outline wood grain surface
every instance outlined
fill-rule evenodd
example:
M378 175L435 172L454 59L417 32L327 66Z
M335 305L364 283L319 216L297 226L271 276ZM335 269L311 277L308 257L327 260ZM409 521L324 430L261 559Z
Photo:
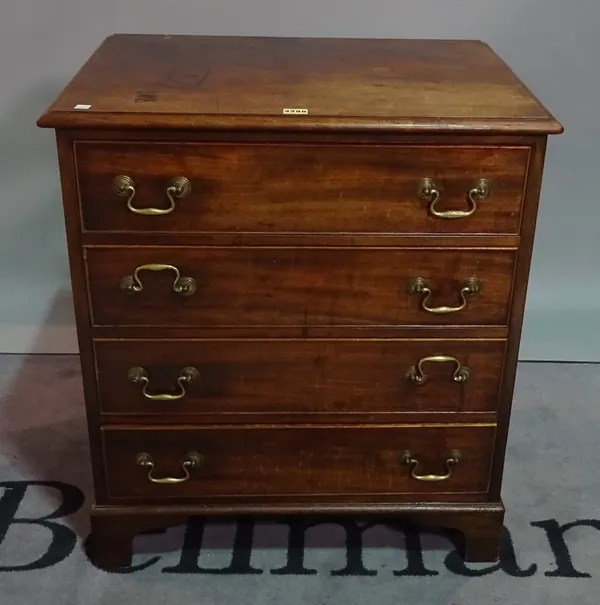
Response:
M474 146L229 144L152 143L148 142L77 142L75 147L84 229L89 231L274 233L283 232L328 233L481 233L518 234L529 152L529 147ZM166 191L174 177L184 176L191 182L192 192L177 202L175 210L168 215L146 216L131 212L127 207L127 198L118 196L113 189L114 178L122 174L129 176L135 183L134 207L166 209L169 204ZM438 211L469 211L468 193L481 177L489 181L491 194L470 217L449 220L433 216L427 202L417 196L418 185L425 178L432 179L442 195L434 208Z
M480 41L456 40L339 39L205 36L116 35L107 38L38 122L43 127L188 127L335 129L355 128L444 131L470 130L557 133L563 129L491 48ZM285 114L284 109L304 109L306 114Z
M279 495L283 496L308 495L314 498L328 494L412 494L414 498L435 494L443 501L445 493L481 493L487 490L491 450L495 431L494 426L442 426L426 427L378 425L322 426L317 425L296 427L274 426L230 427L220 425L210 427L168 428L128 427L103 429L109 497L117 498L160 499L166 501L178 498L201 498L209 496L231 496L235 497ZM160 485L148 481L148 470L136 465L136 456L141 452L149 453L154 461L153 478L184 476L180 464L188 452L199 452L204 462L191 472L190 480L180 484ZM446 474L445 461L458 450L460 459L448 480L433 482L420 481L411 477L410 467L402 463L402 456L407 449L419 461L418 474Z
M204 417L219 418L221 422L286 422L297 416L306 419L307 415L394 414L405 412L483 412L496 411L505 341L385 340L271 340L234 339L185 341L183 340L136 340L94 341L102 412L128 414L131 422L135 414L154 415L157 422L170 422L170 415L188 414L193 421L204 421ZM148 394L181 394L177 381L182 369L190 366L198 369L198 377L185 387L186 395L177 401L153 401L143 396L142 386L127 379L131 367L144 367L149 377ZM436 355L451 356L472 371L468 381L460 384L452 379L458 364L452 361L440 362L431 361L421 364L426 377L422 384L411 381L407 375L424 358Z
M86 249L93 320L94 325L179 326L267 326L464 325L468 324L505 325L508 313L515 257L514 250L339 248L253 248L232 247L180 248L140 247L136 248L95 247ZM172 286L175 275L173 271L140 272L143 291L129 295L119 289L122 278L133 274L136 268L151 263L167 264L177 267L181 275L195 279L198 288L192 296L183 296L174 292ZM432 291L429 306L458 306L461 301L460 290L472 275L481 279L481 292L467 299L467 307L460 311L446 314L429 313L422 308L423 295L409 295L409 281L417 277L426 278Z

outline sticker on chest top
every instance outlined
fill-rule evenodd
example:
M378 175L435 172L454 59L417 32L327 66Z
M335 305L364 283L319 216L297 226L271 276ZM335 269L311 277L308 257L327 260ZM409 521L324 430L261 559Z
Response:
M304 108L284 108L283 110L283 114L288 115L304 115L308 114L308 109Z

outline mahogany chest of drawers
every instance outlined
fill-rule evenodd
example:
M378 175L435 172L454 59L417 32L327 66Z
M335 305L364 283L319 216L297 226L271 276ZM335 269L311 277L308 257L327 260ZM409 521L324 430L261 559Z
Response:
M56 132L95 486L92 526L93 557L106 568L130 563L133 537L142 530L181 523L192 514L384 513L461 530L468 560L494 560L503 519L501 479L547 136L563 129L487 45L477 41L246 38L142 35L117 35L107 38L37 123Z

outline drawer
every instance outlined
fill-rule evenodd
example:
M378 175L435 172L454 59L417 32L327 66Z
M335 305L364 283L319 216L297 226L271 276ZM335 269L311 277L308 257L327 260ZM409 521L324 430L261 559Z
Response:
M363 248L203 247L186 248L129 247L90 247L86 251L93 324L100 326L186 326L190 327L301 326L496 325L507 325L515 255L515 250Z
M276 495L280 497L309 495L314 497L339 494L400 494L483 493L487 490L495 427L491 425L451 426L393 426L389 425L282 427L256 426L240 428L217 426L201 428L106 428L102 430L108 492L110 498L201 498L213 496L243 497ZM426 480L428 475L435 475L437 480Z
M496 411L505 345L504 341L384 340L224 340L169 340L95 340L95 350L102 413L170 415L174 414L223 415L227 422L244 422L251 415L277 417L278 422L303 414L395 414L403 412L480 412Z
M228 232L459 233L496 233L517 234L519 227L529 156L529 147L391 145L239 144L152 142L76 142L75 147L78 181L84 229L94 231ZM489 192L482 197L477 191L480 178L489 182ZM423 179L430 179L437 193L430 186L418 194ZM449 220L443 216L450 211L462 213L460 218ZM115 191L115 177L129 177L121 180L120 195ZM181 184L180 176L189 181L190 189ZM155 209L154 214L139 214L149 209Z

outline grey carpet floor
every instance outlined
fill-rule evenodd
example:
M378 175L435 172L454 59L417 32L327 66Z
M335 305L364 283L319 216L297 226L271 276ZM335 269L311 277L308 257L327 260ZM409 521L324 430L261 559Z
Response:
M563 605L568 602L595 605L600 602L600 365L521 364L519 368L503 494L508 511L500 564L465 564L456 556L451 534L418 533L389 521L366 529L361 520L326 519L308 528L300 520L260 521L240 519L204 525L200 519L182 527L136 538L133 567L111 573L93 567L85 555L91 487L87 439L77 358L68 356L0 356L0 601L1 605L34 604L200 604L204 605L247 604L265 605L338 604L342 605L461 604Z

